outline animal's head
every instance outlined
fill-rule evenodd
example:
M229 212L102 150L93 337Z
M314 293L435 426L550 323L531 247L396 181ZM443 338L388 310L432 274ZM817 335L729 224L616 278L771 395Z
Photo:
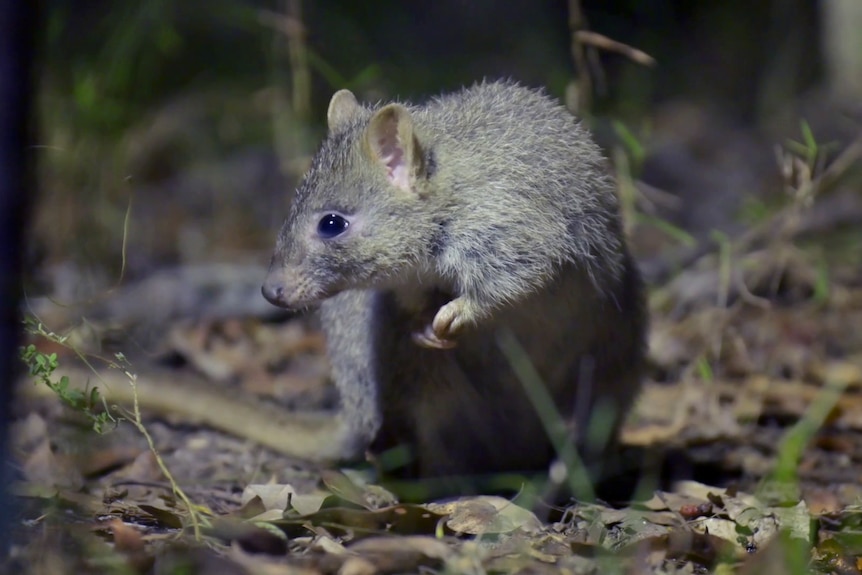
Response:
M375 110L361 106L351 92L342 89L334 95L328 109L328 135L313 159L311 167L297 192L289 214L279 234L269 273L261 291L267 300L282 307L297 308L315 304L346 289L379 287L391 284L424 264L440 230L437 208L430 180L433 170L432 151L423 142L414 122L414 111L402 104L390 104Z

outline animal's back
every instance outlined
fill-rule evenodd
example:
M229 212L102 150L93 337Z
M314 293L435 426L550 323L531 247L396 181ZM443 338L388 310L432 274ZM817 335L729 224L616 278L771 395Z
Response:
M541 91L505 81L479 84L455 93L438 97L425 106L416 109L417 133L429 142L437 165L437 188L452 196L459 217L449 223L454 245L475 245L475 257L485 257L489 266L500 264L522 269L525 275L551 273L550 267L564 261L575 262L593 276L618 275L622 269L623 244L614 182L601 151L577 119L555 100ZM453 268L457 267L461 252L453 255Z

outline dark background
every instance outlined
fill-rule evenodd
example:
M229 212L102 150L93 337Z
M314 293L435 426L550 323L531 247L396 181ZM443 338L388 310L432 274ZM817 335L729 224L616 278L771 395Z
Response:
M6 498L6 488L12 473L12 467L7 459L8 451L7 432L12 410L14 373L18 365L15 352L19 344L20 328L18 302L21 286L19 281L24 251L23 242L33 192L31 152L27 145L31 141L30 102L31 89L34 23L31 4L2 1L0 5L0 536L4 549L9 543L9 529L13 515L11 498Z
M382 1L369 4L346 1L324 0L301 4L308 48L313 52L315 111L323 110L336 79L408 98L452 89L485 77L511 76L561 93L574 72L569 51L568 6L565 1L444 0L432 3ZM610 77L607 93L599 98L608 110L623 109L644 112L657 102L682 96L713 103L736 118L756 123L766 107L798 95L823 77L819 3L806 0L688 2L684 0L594 0L581 3L591 29L651 53L661 65L648 71L614 55L602 56ZM88 72L99 76L98 96L109 99L101 103L124 108L126 120L177 92L224 84L262 85L273 82L273 74L290 75L279 60L279 43L270 28L260 23L258 10L289 11L290 2L223 0L208 3L150 0L133 4L118 1L80 2L53 0L45 4L48 24L44 37L43 63L49 76L72 91Z
M209 2L52 0L44 2L38 45L39 202L28 252L29 289L74 299L170 265L212 261L265 262L294 188L321 136L329 96L347 86L368 102L393 98L418 100L486 78L510 77L569 101L577 72L572 59L569 3L557 0L397 2L218 0ZM598 51L591 74L594 90L591 106L578 110L619 169L670 196L671 202L646 201L649 214L697 235L746 226L783 200L774 147L801 138L802 121L807 122L824 151L833 153L858 132L860 52L852 46L862 24L852 2L772 1L598 0L581 3L589 29L649 53L658 64L647 68L619 54ZM667 246L663 240L637 242L640 258L652 257Z

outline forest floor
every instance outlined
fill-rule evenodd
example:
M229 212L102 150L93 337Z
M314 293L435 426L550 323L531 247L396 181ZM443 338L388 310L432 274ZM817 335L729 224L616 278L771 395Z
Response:
M423 484L367 483L368 475L349 469L325 469L284 455L302 441L301 430L318 431L330 422L337 397L328 381L323 339L313 316L290 316L264 304L258 290L266 269L253 264L184 266L161 270L107 293L83 313L56 300L29 298L25 305L31 374L20 382L13 441L17 464L14 491L19 506L10 555L3 562L4 572L63 573L396 573L409 572L728 573L862 573L862 249L862 199L857 188L835 185L836 170L791 183L792 200L737 236L712 235L643 263L650 286L650 364L644 388L622 432L623 451L642 463L630 478L634 488L624 500L565 500L557 507L537 502L547 486L543 477L506 478L511 495L474 495L438 500L426 494ZM208 302L207 313L178 313L184 301ZM858 141L850 149L858 166Z

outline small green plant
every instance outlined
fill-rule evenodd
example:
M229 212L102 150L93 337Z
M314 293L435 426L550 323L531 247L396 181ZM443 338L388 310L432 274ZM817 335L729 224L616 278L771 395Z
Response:
M590 501L595 501L595 494L586 465L579 455L571 433L564 419L555 405L553 399L543 383L542 378L531 361L527 353L512 333L507 330L501 330L497 335L497 343L520 381L529 400L535 408L562 466L559 470L565 472L562 478L576 499ZM599 433L605 440L609 439L607 433ZM600 450L605 446L595 446Z
M827 381L825 386L815 398L802 418L798 421L784 434L778 449L778 457L771 475L764 479L763 483L793 484L797 486L799 481L798 470L804 451L825 424L828 418L835 408L841 395L846 390L847 382L833 381Z
M630 129L621 121L615 120L613 123L614 130L629 161L629 165L633 177L638 177L646 157L646 149L631 129Z
M811 128L807 122L803 120L800 122L801 142L788 139L783 152L779 152L779 163L786 190L794 205L798 208L809 207L822 187L826 161L830 152L836 149L836 143L819 143L816 139Z
M110 413L106 404L97 387L88 387L82 390L70 386L69 377L64 375L58 378L54 375L59 366L56 353L45 353L41 351L33 344L21 347L19 353L22 360L28 367L29 375L39 382L45 385L55 393L62 403L84 416L92 425L94 431L101 434L106 431L106 426L110 423L115 426L118 421ZM28 332L61 344L66 344L66 337L46 330L42 324L37 322L31 318L27 318L24 323Z
M822 172L823 164L829 152L833 151L838 147L836 143L831 143L823 144L818 142L813 133L813 131L807 121L801 119L800 123L801 141L788 140L786 144L786 149L802 160L809 169L813 172Z
M96 433L103 433L109 421L114 426L126 419L143 435L161 471L170 484L174 494L186 507L195 539L200 540L203 526L209 524L207 517L212 512L205 507L193 503L178 484L159 453L152 437L143 423L137 393L137 378L124 354L116 353L113 360L105 358L96 358L106 364L108 368L121 370L132 389L133 403L131 411L113 405L114 411L118 410L126 417L118 419L110 414L111 410L97 388L88 386L84 389L77 389L72 385L68 376L64 375L57 378L55 373L59 368L57 353L43 353L33 343L20 348L20 357L28 367L30 375L56 393L62 402L85 416L92 424ZM98 370L93 366L86 355L69 343L67 336L60 335L45 328L42 323L31 317L25 317L24 324L27 332L70 350L91 370L95 377L100 378Z
M613 127L620 144L613 149L613 162L619 188L622 214L625 222L636 223L655 228L674 241L686 247L693 247L697 245L697 241L691 234L667 221L649 213L649 209L645 210L636 208L639 201L648 205L652 203L651 199L645 197L638 189L636 182L640 176L647 154L646 149L633 131L620 121L614 121ZM645 127L644 132L649 130Z

